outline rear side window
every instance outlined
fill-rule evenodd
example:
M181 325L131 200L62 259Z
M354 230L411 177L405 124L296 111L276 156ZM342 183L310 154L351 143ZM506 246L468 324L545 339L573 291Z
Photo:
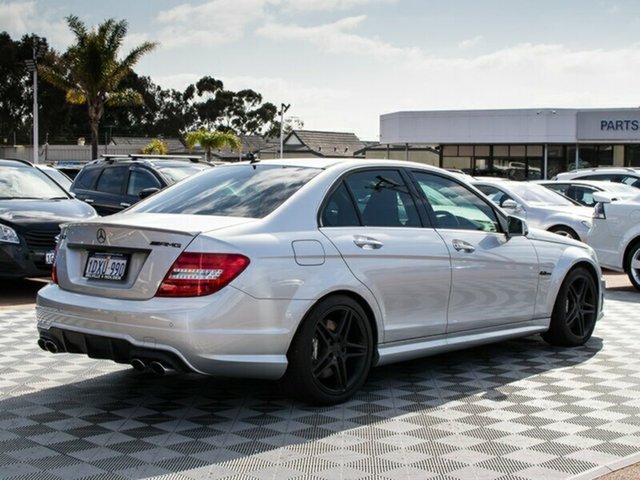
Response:
M128 169L127 167L116 167L112 168L105 168L99 178L96 186L96 190L107 193L120 194L122 190L122 186L124 182Z
M101 168L84 168L78 175L74 182L73 187L76 188L89 190L93 190L97 179L102 170Z
M129 211L155 213L171 213L258 218L264 217L272 212L299 190L304 185L322 171L316 168L294 167L285 167L277 165L243 164L231 166L217 167L200 175L188 178L136 205Z
M407 186L399 173L393 170L372 170L354 173L347 177L345 181L354 198L363 225L367 226L390 227L420 227L421 225L416 206Z

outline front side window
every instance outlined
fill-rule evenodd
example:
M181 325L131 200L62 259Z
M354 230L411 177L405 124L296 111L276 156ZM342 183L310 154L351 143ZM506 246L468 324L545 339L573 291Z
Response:
M478 230L488 232L496 232L500 231L497 217L493 209L477 195L462 185L450 179L422 172L413 172L416 180L422 192L433 210L437 228L472 230Z
M149 172L145 170L135 169L130 171L129 179L127 189L127 195L134 196L138 196L141 191L148 188L161 188L160 182Z
M179 182L133 207L130 211L153 213L170 213L258 218L262 218L271 213L320 172L319 168L295 167L287 167L276 165L262 165L258 163L218 167Z
M391 227L420 227L421 224L415 203L406 184L398 171L392 170L370 170L351 174L344 180L355 200L358 213L364 226Z

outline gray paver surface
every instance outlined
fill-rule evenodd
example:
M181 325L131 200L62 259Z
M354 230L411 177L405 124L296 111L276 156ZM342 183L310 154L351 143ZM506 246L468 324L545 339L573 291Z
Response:
M574 349L550 348L536 336L375 369L362 391L350 403L326 408L309 407L290 399L277 383L184 376L159 377L137 373L129 367L67 354L50 355L36 346L35 317L31 309L0 309L0 478L67 479L75 478L98 479L157 478L178 479L225 478L283 479L296 478L329 479L373 478L392 479L546 479L593 478L610 466L628 463L640 450L640 293L622 290L607 292L606 314L588 345Z

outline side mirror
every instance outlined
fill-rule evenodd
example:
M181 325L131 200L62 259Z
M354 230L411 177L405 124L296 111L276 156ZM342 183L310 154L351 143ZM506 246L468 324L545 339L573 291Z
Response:
M522 206L512 199L509 199L502 202L501 206L502 208L516 211L520 211L522 208Z
M612 201L611 195L603 192L594 192L593 195L593 200L598 203L611 203Z
M509 216L507 218L507 236L510 237L523 236L527 236L529 232L527 222L517 217Z
M158 192L161 189L159 189L155 187L152 187L141 190L138 195L140 199L143 199L148 197Z

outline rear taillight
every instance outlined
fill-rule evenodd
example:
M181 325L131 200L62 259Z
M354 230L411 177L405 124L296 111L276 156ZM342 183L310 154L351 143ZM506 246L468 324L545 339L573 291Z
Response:
M190 253L182 253L174 263L157 291L156 296L161 297L189 297L209 295L223 288L239 275L249 264L251 260L243 255L238 254Z
M57 267L57 257L60 239L60 235L56 235L55 239L54 260L53 260L51 276L52 283L57 284L58 284Z

